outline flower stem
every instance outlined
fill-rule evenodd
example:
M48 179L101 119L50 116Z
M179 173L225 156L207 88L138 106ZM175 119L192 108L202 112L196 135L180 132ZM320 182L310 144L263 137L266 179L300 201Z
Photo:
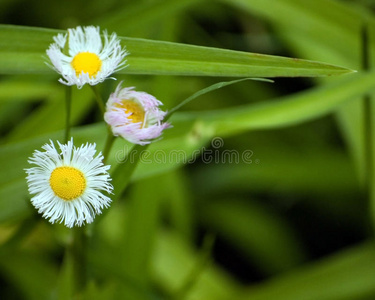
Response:
M72 229L68 229L70 234L69 242L66 244L64 257L61 268L57 284L57 294L59 295L58 299L71 299L80 300L85 299L84 297L87 281L87 267L86 258L87 240L84 228L80 227L76 227Z
M96 86L91 86L92 89L95 95L95 98L100 110L103 115L104 115L105 111L105 108L103 100Z
M87 241L85 232L83 227L74 227L73 230L73 240L71 249L73 273L74 283L74 287L73 292L75 296L82 294L87 282L87 272L86 255Z
M72 87L71 86L67 86L66 89L65 99L66 105L66 115L65 134L65 143L67 143L70 138L70 126L71 108L72 89Z
M116 137L112 134L111 130L108 126L108 132L107 137L103 151L103 163L105 164L109 155L111 149L113 144Z

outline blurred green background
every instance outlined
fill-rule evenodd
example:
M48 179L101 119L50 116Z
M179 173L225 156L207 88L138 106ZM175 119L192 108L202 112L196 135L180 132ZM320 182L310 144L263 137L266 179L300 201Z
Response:
M374 180L375 111L372 98L375 76L371 71L375 56L375 1L325 0L191 0L95 1L0 0L0 23L56 29L63 29L84 25L97 25L120 36L173 42L313 60L357 70L357 74L311 78L274 78L274 82L243 81L206 94L191 102L170 119L174 127L166 131L163 138L150 147L152 163L140 162L126 190L93 226L87 226L89 241L87 260L88 285L81 299L197 299L201 300L264 299L375 299ZM0 79L0 243L0 299L69 299L74 279L69 275L72 266L63 253L70 242L70 231L61 225L52 225L38 215L29 202L24 171L28 157L50 139L62 139L64 130L64 87L57 82L58 74L11 73L3 70ZM108 79L100 88L103 97L113 91L119 81L152 94L164 103L164 110L168 110L199 90L217 82L231 79L225 74L221 77L121 74L116 74L117 82ZM96 142L100 150L105 141L105 127L89 88L73 89L72 123L75 142ZM112 165L124 158L131 145L118 139L109 159ZM7 42L3 40L0 51L6 48Z

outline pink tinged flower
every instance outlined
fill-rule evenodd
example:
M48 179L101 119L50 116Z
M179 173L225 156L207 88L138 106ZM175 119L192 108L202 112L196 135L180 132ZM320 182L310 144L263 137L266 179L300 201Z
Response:
M154 139L160 137L164 129L170 127L170 123L161 123L167 113L160 110L158 106L163 104L153 96L144 92L138 92L132 89L134 87L126 88L121 88L121 83L120 83L113 94L111 94L106 106L106 112L104 116L105 121L111 126L112 131L115 136L120 136L132 143L142 145L149 144Z
M114 32L109 36L105 30L101 36L99 27L89 26L83 28L79 26L74 29L68 29L68 34L59 34L53 38L54 42L49 47L46 52L52 64L52 66L63 78L58 80L65 85L76 85L79 89L85 84L95 85L103 81L113 73L125 67L125 62L124 58L128 54L125 49L121 47L120 40Z

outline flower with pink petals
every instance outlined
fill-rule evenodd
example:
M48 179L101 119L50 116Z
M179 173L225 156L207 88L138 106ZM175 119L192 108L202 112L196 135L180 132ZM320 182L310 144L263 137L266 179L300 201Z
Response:
M154 139L159 137L166 128L170 127L170 123L161 123L167 113L160 110L158 106L163 104L153 96L144 92L135 91L133 87L127 88L121 88L121 82L113 93L111 94L106 106L106 112L104 116L105 121L111 126L112 131L115 136L120 136L132 143L142 145L149 144Z

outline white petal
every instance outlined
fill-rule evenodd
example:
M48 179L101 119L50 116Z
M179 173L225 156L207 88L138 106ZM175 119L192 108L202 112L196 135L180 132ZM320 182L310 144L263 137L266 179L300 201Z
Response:
M73 146L73 138L66 144L57 143L62 153L58 152L52 141L42 147L45 151L43 152L36 150L28 162L36 166L26 169L29 191L33 196L31 202L41 215L52 223L59 222L68 227L79 226L93 221L96 214L100 214L103 208L108 208L112 200L101 192L105 191L110 194L113 188L110 182L111 179L108 173L109 167L102 164L103 157L101 153L96 156L95 144L87 144L77 148ZM82 172L86 179L86 188L82 195L72 200L67 201L56 196L49 183L49 179L53 170L61 165L74 167Z

